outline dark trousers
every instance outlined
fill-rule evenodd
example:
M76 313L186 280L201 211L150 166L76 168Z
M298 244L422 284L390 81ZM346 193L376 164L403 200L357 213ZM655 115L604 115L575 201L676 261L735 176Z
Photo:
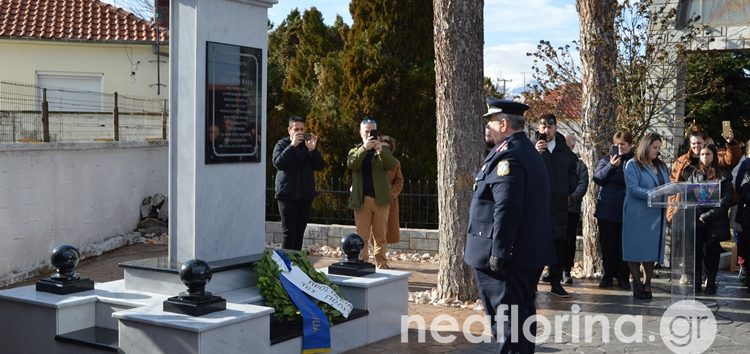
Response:
M623 261L622 250L622 224L601 219L597 219L599 230L599 241L603 259L604 272L603 279L609 279L616 278L619 282L623 282L629 279L629 270L626 262Z
M483 301L486 313L490 318L492 334L501 346L500 353L533 353L535 349L534 338L526 338L523 334L523 325L525 321L536 313L535 294L536 286L541 270L507 271L503 276L490 271L477 269L476 273L480 294ZM518 309L517 318L511 318L511 307L516 305ZM535 337L536 333L536 321L529 326L531 335ZM504 315L497 316L499 310L503 310ZM500 308L501 305L507 305L505 309Z
M738 264L741 266L747 266L746 262L750 262L750 242L748 242L747 237L750 237L750 230L747 232L744 231L744 225L743 227L743 231L739 232L735 230L736 238L736 243L738 258Z
M304 234L308 220L312 203L312 200L277 200L280 213L282 230L284 237L282 248L292 250L301 250L304 238Z
M696 227L695 236L695 258L694 271L696 289L701 282L702 274L705 274L710 283L715 282L722 249L719 241L711 236L708 228ZM696 221L698 224L700 221Z
M563 264L563 270L569 272L573 267L576 253L577 237L577 232L580 225L581 224L580 213L573 213L569 212L568 215L567 238L567 243L565 253L565 258Z
M563 265L565 261L566 254L568 247L568 240L566 239L560 240L555 238L554 243L556 254L557 263L549 265L549 270L550 284L555 285L559 285L562 279Z

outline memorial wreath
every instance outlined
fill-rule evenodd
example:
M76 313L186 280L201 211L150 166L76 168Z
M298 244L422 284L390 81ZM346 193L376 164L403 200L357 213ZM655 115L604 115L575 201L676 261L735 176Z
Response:
M282 285L278 274L282 272L277 264L272 258L272 250L266 250L261 260L255 263L255 268L258 275L257 285L264 297L266 306L272 307L277 311L273 314L280 319L291 321L299 320L301 317L301 313L297 307L292 301ZM339 288L328 279L325 274L316 270L309 261L307 251L292 251L284 250L285 254L292 263L298 267L314 281L331 287L335 292L341 296ZM333 323L334 319L343 318L343 315L335 308L324 302L313 299L317 306L321 309L328 319L329 323Z

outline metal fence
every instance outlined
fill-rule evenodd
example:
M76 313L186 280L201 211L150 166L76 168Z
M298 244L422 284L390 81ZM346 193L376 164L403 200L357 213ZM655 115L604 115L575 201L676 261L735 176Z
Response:
M415 228L438 229L438 222L437 190L435 181L419 180L415 181L407 180L399 197L400 219L400 227L405 228ZM318 181L317 195L314 201L309 220L313 223L354 225L354 211L348 208L349 189L351 185L348 181L336 180ZM266 221L279 221L280 217L277 203L274 198L274 178L268 178L266 194Z
M166 99L155 99L124 96L117 93L107 94L98 92L39 87L35 85L0 81L0 143L29 142L79 142L102 141L131 141L167 138L168 105Z

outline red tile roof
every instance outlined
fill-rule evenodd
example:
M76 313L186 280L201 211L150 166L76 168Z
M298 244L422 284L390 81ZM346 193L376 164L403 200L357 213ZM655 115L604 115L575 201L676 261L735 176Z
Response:
M124 10L97 0L0 0L0 38L13 38L109 42L107 41L155 42L157 36L155 27L150 23ZM167 42L168 38L166 29L160 28L161 41Z

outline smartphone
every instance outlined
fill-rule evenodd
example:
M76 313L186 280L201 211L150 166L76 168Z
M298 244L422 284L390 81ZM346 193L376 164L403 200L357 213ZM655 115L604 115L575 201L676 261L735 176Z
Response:
M304 136L304 140L306 141L310 141L312 138L312 133L305 133Z
M547 141L547 134L545 133L538 133L537 131L537 134L536 139L539 140Z
M369 133L369 138L373 138L377 140L378 138L378 131L376 129L372 129Z
M610 155L611 156L615 156L619 155L619 145L614 144L611 146Z
M731 121L722 121L722 136L726 138L732 135Z

